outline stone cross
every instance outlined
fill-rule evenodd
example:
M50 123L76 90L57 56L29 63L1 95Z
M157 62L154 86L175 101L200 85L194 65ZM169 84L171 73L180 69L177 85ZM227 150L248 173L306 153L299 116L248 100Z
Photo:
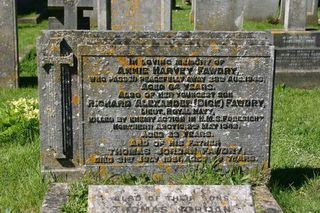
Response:
M49 119L51 122L55 119L61 120L62 126L55 128L54 136L49 134L44 137L52 138L51 143L52 153L53 151L55 159L68 159L72 154L72 136L72 99L71 101L72 94L72 90L71 86L72 80L72 70L75 66L75 57L73 53L69 51L69 48L66 48L67 46L66 42L63 39L60 43L60 51L59 55L55 54L54 55L46 56L40 61L40 66L49 73L53 67L55 79L54 77L55 84L60 85L61 93L59 98L57 99L61 100L61 106L60 104L56 106L56 110L61 112ZM53 140L56 136L62 138L62 141Z
M16 16L16 12L15 1L11 0L0 0L0 27L1 31L0 36L0 88L13 88L18 86L18 60L17 43Z
M78 29L81 21L81 17L78 17L79 11L88 10L93 9L94 5L93 0L48 0L48 7L51 8L63 8L64 12L64 19L63 28L66 29ZM54 24L50 23L49 22L49 26L53 26L54 28ZM51 18L51 22L55 22L55 20Z

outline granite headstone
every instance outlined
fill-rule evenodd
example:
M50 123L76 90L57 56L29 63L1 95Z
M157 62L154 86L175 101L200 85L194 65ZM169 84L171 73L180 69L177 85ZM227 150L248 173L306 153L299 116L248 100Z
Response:
M307 31L301 32L290 32L274 31L274 43L276 50L276 83L278 84L283 83L289 86L301 88L311 88L318 87L320 83L320 33L318 32Z
M216 162L218 168L224 169L236 164L245 168L268 167L269 159L273 81L274 54L271 34L262 32L249 33L233 32L114 32L63 31L45 31L38 41L38 46L41 130L41 166L43 174L51 174L60 175L66 178L78 177L83 171L95 171L102 175L128 173L152 173L169 174L178 173L204 162Z
M98 16L98 30L115 30L146 31L171 31L172 13L172 0L119 0L115 1L107 0L97 0Z
M17 36L16 13L16 8L15 1L9 0L0 0L0 27L1 31L0 36L0 88L13 88L18 86L18 53Z
M88 29L90 28L89 19L84 17L83 15L83 11L86 10L92 10L94 6L94 0L48 0L48 7L49 9L58 10L58 14L59 14L63 13L63 17L59 16L49 18L49 29L53 30L54 29Z
M245 7L244 18L245 20L256 21L264 21L268 19L266 18L273 17L277 17L278 10L279 6L279 0L262 0L264 1L258 0L245 0Z
M285 9L284 28L287 30L300 30L304 31L306 29L307 21L307 1L305 0L286 0Z
M166 186L93 186L89 186L88 205L88 213L125 213L142 212L146 213L157 212L165 212L169 213L188 212L192 213L211 212L254 213L255 209L253 203L252 194L250 186Z
M242 29L244 14L244 0L195 0L193 8L194 8L194 24L195 30L201 30L222 31L237 31Z

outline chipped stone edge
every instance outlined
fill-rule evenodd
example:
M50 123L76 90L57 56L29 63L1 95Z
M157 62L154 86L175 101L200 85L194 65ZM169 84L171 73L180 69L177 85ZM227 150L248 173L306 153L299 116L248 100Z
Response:
M54 213L61 212L60 209L62 206L62 205L66 203L68 199L68 192L70 187L69 184L65 183L55 183L50 186L48 191L46 194L40 210L40 213Z
M257 187L252 187L253 196L255 207L257 213L283 213L283 211L267 187L268 186L255 186Z

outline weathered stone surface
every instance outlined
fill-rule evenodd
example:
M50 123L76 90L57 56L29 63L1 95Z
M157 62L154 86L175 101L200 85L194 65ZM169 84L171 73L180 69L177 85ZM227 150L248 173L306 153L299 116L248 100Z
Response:
M244 18L245 20L258 21L263 21L270 17L276 17L278 12L279 4L279 0L262 0L264 1L258 0L245 0L245 5Z
M71 170L92 170L104 175L111 173L163 173L182 172L186 169L204 162L216 161L221 169L236 164L247 168L268 166L269 156L274 57L271 34L259 32L255 33L225 32L119 32L45 31L38 43L41 125L41 148L42 172L55 174Z
M100 213L145 212L165 212L169 213L184 212L212 212L255 213L250 186L172 186L165 186L89 186L88 207L88 213Z
M256 212L259 213L283 213L282 209L281 208L277 202L273 197L271 193L267 187L265 186L258 186L253 188L254 200L254 201L256 208Z
M285 9L285 11L284 26L286 30L303 30L303 32L306 28L307 20L307 1L305 0L304 1L298 0L286 0Z
M223 31L237 31L242 29L244 14L244 0L196 0L192 3L195 3L194 8L194 18L195 30L202 30Z
M40 211L42 213L54 213L61 212L60 209L62 206L62 205L66 203L68 198L67 193L68 195L69 185L66 183L55 183L50 186L49 190L46 194Z
M307 4L307 24L318 24L318 12L317 14L318 9L318 5L319 1L317 0L306 0ZM286 0L281 0L280 14L279 19L280 23L284 23L285 12L285 8Z
M276 48L276 84L284 83L289 86L301 88L311 88L318 87L320 83L320 63L319 59L320 55L320 32L290 32L274 31L274 44Z
M307 0L307 24L318 24L318 2L319 4L318 0Z
M64 17L54 17L50 19L49 18L49 29L89 29L89 22L87 18L83 17L83 11L86 10L92 10L94 6L94 0L48 0L48 7L52 9L64 10L63 11ZM63 28L52 28L55 27L61 27L59 26L63 26ZM62 22L61 20L63 20L63 24Z
M172 14L172 0L120 0L114 1L98 0L98 30L122 30L141 31L171 31Z
M15 1L9 0L2 0L0 3L0 27L1 31L0 36L0 88L13 88L18 86L18 64L17 41L16 10Z

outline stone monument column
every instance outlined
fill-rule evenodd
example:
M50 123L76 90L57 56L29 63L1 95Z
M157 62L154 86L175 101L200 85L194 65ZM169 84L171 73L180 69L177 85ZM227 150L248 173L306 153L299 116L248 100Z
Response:
M17 34L16 15L16 11L15 0L0 0L0 27L1 31L0 36L0 88L11 88L18 87L18 51Z

